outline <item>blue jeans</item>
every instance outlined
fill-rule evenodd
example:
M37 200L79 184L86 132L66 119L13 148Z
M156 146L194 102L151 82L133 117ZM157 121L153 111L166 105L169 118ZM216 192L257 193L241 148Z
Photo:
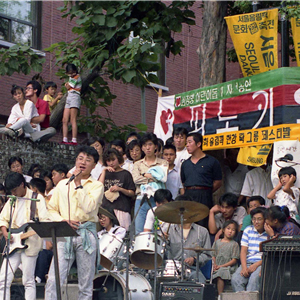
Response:
M135 233L137 234L144 231L144 226L148 210L151 208L146 200L141 207L141 208L135 220ZM137 212L140 206L142 198L142 196L138 196L135 203L134 214L136 215ZM155 207L156 205L153 197L150 197L149 200L152 207Z
M231 282L232 286L234 292L245 291L259 291L260 282L260 278L259 274L261 269L261 265L247 278L241 275L240 273L242 269L241 265L235 272L232 276ZM247 264L247 268L248 267L252 264Z

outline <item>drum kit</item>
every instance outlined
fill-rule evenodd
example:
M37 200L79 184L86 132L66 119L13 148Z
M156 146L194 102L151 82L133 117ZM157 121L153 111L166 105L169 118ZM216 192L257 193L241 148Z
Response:
M172 224L181 224L181 240L182 250L181 261L169 260L164 260L164 258L167 242L164 233L158 234L156 229L155 232L143 232L136 235L131 244L129 236L130 227L123 241L113 234L109 233L104 233L99 241L100 257L100 265L107 270L100 270L94 280L94 288L93 299L99 299L103 300L108 299L155 299L158 297L157 288L157 281L183 281L189 277L190 270L184 266L184 249L195 251L197 255L196 272L198 278L199 266L199 256L202 251L213 251L213 249L205 249L198 246L194 248L183 248L184 243L183 234L183 224L196 222L206 218L210 210L205 205L191 201L173 201L160 206L153 212L159 220ZM108 216L109 212L106 212L102 207L102 213ZM150 285L149 281L153 282L154 288ZM129 255L130 259L131 265L129 262ZM126 267L124 270L124 263Z

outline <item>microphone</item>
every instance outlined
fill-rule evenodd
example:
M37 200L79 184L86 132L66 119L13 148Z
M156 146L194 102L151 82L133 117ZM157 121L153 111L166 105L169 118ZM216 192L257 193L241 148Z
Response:
M83 172L81 171L76 175L74 174L71 176L66 184L67 185L75 179L75 177L76 177Z
M285 156L278 159L277 160L277 161L288 162L293 161L293 155L291 154L286 154Z

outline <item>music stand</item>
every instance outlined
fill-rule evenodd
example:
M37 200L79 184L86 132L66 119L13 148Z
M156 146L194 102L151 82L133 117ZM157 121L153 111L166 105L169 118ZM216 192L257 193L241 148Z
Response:
M56 238L59 237L67 237L78 236L78 235L74 229L65 221L61 222L45 222L33 223L29 223L29 226L42 238L52 238L53 246L54 263L55 271L56 288L57 294L57 300L61 300L61 292L60 281L59 270L57 250L57 243Z

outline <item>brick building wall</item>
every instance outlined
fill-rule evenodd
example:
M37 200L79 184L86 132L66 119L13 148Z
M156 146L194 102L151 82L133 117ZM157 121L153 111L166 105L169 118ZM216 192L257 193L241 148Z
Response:
M180 56L173 57L171 54L169 59L166 59L166 85L169 89L169 92L163 92L163 96L173 95L173 94L190 90L195 89L199 87L199 59L196 51L199 46L202 28L202 11L198 2L195 2L193 7L196 17L196 25L192 26L184 25L181 33L175 33L175 40L181 39L185 46ZM141 122L141 90L131 85L127 85L118 81L110 82L110 87L113 93L117 96L112 105L108 108L108 112L117 125L122 125L131 124L135 125ZM64 4L62 1L42 1L42 48L44 49L48 47L53 43L61 41L71 42L74 37L71 30L73 26L67 18L61 19L61 13L56 9ZM10 77L4 77L0 78L1 87L0 92L0 122L5 123L7 118L14 103L11 97L10 91L13 83L23 86L30 80L34 73L27 76L16 74ZM157 100L157 93L150 87L145 87L145 93L146 115L146 123L149 132L153 130ZM63 83L60 79L55 76L56 68L54 64L54 59L50 53L46 53L46 62L43 69L42 76L46 81L52 80L56 82L59 88ZM242 77L242 74L238 63L227 63L226 70L226 79L227 81ZM107 116L107 111L99 108L95 111L103 116ZM57 136L52 139L52 141L61 141L61 130ZM227 47L232 47L232 42L228 33ZM86 109L82 106L80 114L87 114ZM84 135L79 141L83 139Z

